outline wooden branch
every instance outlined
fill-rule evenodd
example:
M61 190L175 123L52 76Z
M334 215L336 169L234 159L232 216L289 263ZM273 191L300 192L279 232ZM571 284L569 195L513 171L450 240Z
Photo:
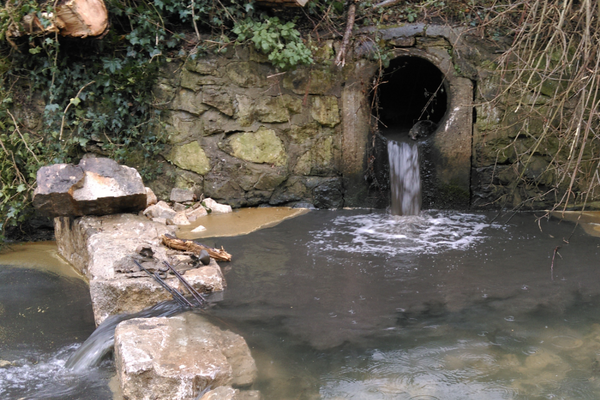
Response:
M192 240L185 240L177 238L171 235L166 234L161 236L162 241L164 245L170 248L183 251L188 251L199 255L202 250L206 250L211 257L218 261L231 261L232 256L228 253L221 247L221 249L217 249L206 246Z
M348 11L348 15L346 28L342 43L335 60L335 65L342 68L345 64L346 51L353 28L354 23L355 19L356 7L356 1L354 0L350 5Z
M373 8L384 7L390 6L395 4L399 2L401 0L386 0L382 2L374 5L373 4Z

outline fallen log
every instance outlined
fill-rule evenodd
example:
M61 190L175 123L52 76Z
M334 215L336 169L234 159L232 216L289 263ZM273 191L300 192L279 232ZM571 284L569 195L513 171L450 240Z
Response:
M210 247L204 245L192 240L183 240L167 234L168 235L162 235L161 238L164 245L170 248L183 251L188 251L193 253L199 255L202 250L206 250L211 257L218 261L231 261L232 256L228 253L221 247L221 249L217 249Z

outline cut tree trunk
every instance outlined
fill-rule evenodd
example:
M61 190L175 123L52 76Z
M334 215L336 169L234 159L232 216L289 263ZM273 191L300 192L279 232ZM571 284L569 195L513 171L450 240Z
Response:
M23 19L22 23L19 27L11 26L8 31L9 36L16 37L24 35L44 35L57 32L62 36L75 38L98 37L104 35L108 30L108 13L103 0L60 0L55 7L55 15L51 13L42 13L42 17L50 22L50 24L43 24L35 13L27 14Z
M68 0L59 2L56 8L57 24L60 19L65 27L59 27L59 32L62 36L69 37L78 37L80 38L102 36L108 29L108 13L103 0Z
M186 240L180 239L170 235L162 235L161 238L164 245L170 248L183 251L188 251L193 253L199 255L202 250L206 250L211 257L218 261L231 261L232 256L223 249L217 249L206 246L192 240Z

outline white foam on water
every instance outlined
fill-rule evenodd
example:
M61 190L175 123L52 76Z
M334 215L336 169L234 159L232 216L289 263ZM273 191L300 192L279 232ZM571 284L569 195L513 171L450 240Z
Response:
M18 393L18 398L30 399L39 398L58 398L62 395L68 395L81 377L64 368L66 361L79 345L75 344L63 348L52 354L38 354L34 352L27 354L26 358L13 361L8 365L0 369L0 398L10 398Z
M502 229L502 225L489 222L489 218L484 215L446 211L429 211L422 213L418 216L393 216L388 214L376 213L347 216L340 216L334 219L329 227L322 230L311 232L314 238L310 244L324 252L335 251L393 256L401 254L436 254L450 250L466 250L478 243L482 242L487 238L486 231L490 229Z

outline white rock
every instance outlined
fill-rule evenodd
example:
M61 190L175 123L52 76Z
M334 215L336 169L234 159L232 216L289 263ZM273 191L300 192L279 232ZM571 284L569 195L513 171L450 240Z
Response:
M190 222L186 216L185 211L178 211L173 218L172 221L174 225L190 225Z
M211 213L216 214L229 213L233 212L231 206L218 203L212 199L208 198L202 201L203 204L206 208L211 210Z
M200 225L198 225L198 226L190 231L193 233L197 233L202 232L207 230L204 226Z
M228 386L222 386L212 390L211 390L203 395L200 400L235 400L236 394L238 391Z

